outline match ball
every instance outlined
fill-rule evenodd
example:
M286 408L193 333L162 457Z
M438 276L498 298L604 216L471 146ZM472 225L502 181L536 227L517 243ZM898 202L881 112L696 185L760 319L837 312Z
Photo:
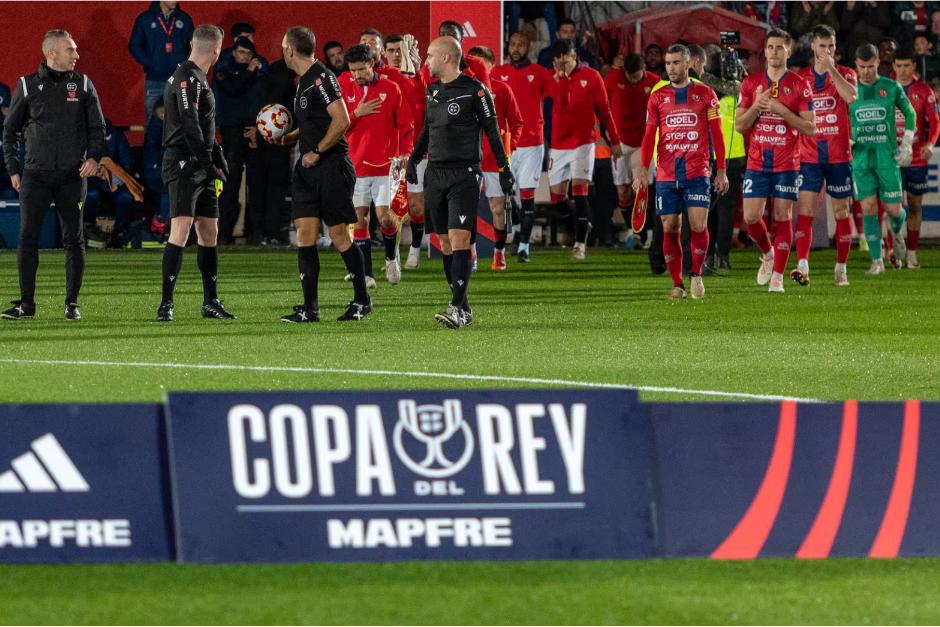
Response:
M291 128L292 122L291 115L288 109L281 104L273 103L264 106L259 112L256 119L256 124L258 131L264 138L271 139L278 139L287 133Z

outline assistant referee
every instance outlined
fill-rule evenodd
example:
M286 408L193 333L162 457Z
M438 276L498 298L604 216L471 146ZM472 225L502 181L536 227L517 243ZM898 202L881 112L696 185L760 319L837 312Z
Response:
M85 265L82 210L87 188L86 178L97 175L100 167L98 163L104 153L105 122L94 85L87 76L73 71L79 57L75 41L66 30L49 30L41 41L44 59L36 73L19 78L4 125L3 156L14 188L20 193L21 218L17 260L21 295L0 317L11 319L33 318L36 311L34 296L38 262L38 241L46 211L54 200L60 220L66 266L65 316L67 320L81 320L78 301ZM22 132L26 143L25 167L20 163L17 135Z
M462 55L459 43L455 38L445 36L432 41L428 48L426 64L432 77L441 80L428 86L425 125L408 163L407 181L417 183L417 167L425 153L429 157L424 182L426 219L429 226L439 237L443 254L445 276L452 291L451 305L434 317L442 324L454 330L472 324L473 316L467 300L468 285L471 274L471 236L476 224L482 178L481 165L481 138L485 132L498 166L500 185L505 195L511 195L514 185L499 131L492 94L481 82L462 73L459 68Z

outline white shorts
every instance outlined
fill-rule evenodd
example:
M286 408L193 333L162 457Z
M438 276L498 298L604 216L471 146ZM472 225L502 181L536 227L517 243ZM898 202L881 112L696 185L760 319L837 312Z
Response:
M424 189L424 178L428 163L428 159L424 158L417 166L418 184L407 183L407 193L423 193Z
M502 191L499 179L499 172L483 172L484 183L485 187L484 193L487 198L503 198L505 195Z
M511 160L511 169L518 189L538 189L542 170L542 164L544 156L544 145L540 145L516 148L512 153Z
M632 147L621 144L621 148L623 152L623 156L613 161L612 167L614 184L618 186L631 184L633 180L634 171L641 167L641 147Z
M390 198L390 193L389 176L371 176L367 177L357 177L353 194L353 205L356 207L368 207L373 201L376 206L389 206Z
M575 179L592 181L593 176L595 157L595 143L589 143L573 149L550 149L549 158L549 185L555 185Z

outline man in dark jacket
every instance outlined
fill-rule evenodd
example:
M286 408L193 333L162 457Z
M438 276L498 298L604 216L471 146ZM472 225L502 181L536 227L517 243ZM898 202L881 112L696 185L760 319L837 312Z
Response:
M194 28L192 18L180 9L176 0L163 0L151 2L149 9L143 12L136 18L129 43L129 51L145 71L145 123L149 118L156 100L163 95L164 84L176 69L178 65L187 59Z
M89 178L85 205L83 211L86 231L90 237L96 225L96 219L101 216L104 204L110 205L114 214L114 235L120 238L127 229L133 196L121 179L114 176L113 181L117 188L113 192L107 180L99 178ZM106 119L105 146L104 154L129 173L134 172L134 161L132 151L123 129L114 127L110 120Z
M20 193L21 221L17 261L19 273L21 296L0 317L14 319L34 317L36 309L34 297L36 274L38 267L38 241L45 213L54 200L60 220L66 259L66 320L81 320L81 315L77 303L85 265L82 225L82 211L86 190L86 179L96 175L100 168L98 161L104 153L104 135L105 123L95 88L87 76L73 71L78 58L77 47L69 33L63 30L53 30L46 33L42 43L45 59L36 73L22 77L17 82L7 118L4 123L3 156L14 188ZM26 142L25 164L21 162L17 149L17 134L22 132Z

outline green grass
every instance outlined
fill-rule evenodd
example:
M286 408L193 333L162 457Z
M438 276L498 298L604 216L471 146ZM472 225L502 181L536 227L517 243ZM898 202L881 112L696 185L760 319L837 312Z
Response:
M412 563L367 565L217 566L148 565L17 567L0 567L0 622L8 624L311 624L777 624L935 624L940 622L940 559L910 559L887 562L843 559L815 562L767 560L758 562L723 563L689 560L623 562Z
M336 251L322 251L320 302L325 322L315 325L287 325L277 321L299 298L295 253L289 251L223 250L220 265L220 294L239 319L229 323L200 319L201 287L193 251L187 251L176 300L177 322L163 325L152 322L160 296L160 251L90 252L81 303L86 320L75 324L63 320L63 258L61 252L43 251L37 293L37 319L0 322L0 402L85 401L159 401L166 390L243 390L525 386L519 383L362 374L43 364L16 360L63 360L392 370L542 378L833 399L940 399L934 376L940 368L940 309L936 290L940 280L940 251L921 250L922 271L890 271L882 277L865 277L866 254L852 252L849 289L831 285L832 252L813 254L814 283L806 289L788 282L786 294L773 296L753 283L758 258L751 251L733 255L731 276L707 278L705 301L669 302L669 278L650 275L645 254L591 249L586 262L570 262L565 251L536 250L530 265L513 263L507 273L492 273L484 260L469 289L476 320L472 327L455 332L439 327L432 318L449 300L439 262L425 261L418 272L407 272L400 286L390 286L380 276L374 314L362 323L334 323L352 294ZM12 298L17 290L14 254L0 254L0 289ZM702 400L701 395L644 393L644 400Z

